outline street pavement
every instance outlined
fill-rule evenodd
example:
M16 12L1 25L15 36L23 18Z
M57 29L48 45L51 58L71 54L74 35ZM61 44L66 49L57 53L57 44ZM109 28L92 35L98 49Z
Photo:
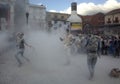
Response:
M14 56L16 52L16 50L15 48L11 48L10 50L5 53L1 55L0 56L0 84L120 84L120 78L110 78L109 75L108 75L111 69L116 67L120 68L120 59L111 57L112 56L102 56L98 61L96 65L95 71L95 75L93 79L94 80L88 80L89 76L89 74L86 61L86 56L85 54L81 54L74 56L69 56L70 62L71 63L66 65L66 60L69 59L64 56L66 55L62 56L58 54L56 57L49 53L48 54L50 55L42 55L32 50L26 50L25 55L27 57L30 59L30 62L28 62L23 59L22 58L24 64L20 67L18 67L18 64Z

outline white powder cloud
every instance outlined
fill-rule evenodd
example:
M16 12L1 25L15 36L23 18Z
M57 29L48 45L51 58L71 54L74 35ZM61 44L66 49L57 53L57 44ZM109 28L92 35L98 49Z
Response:
M96 4L91 2L87 3L83 3L77 4L77 10L78 14L85 15L90 15L100 12L106 13L110 11L115 9L120 8L120 2L117 0L106 0L106 2L102 4ZM70 14L71 12L71 7L68 8L62 11L58 11L62 13L66 13Z

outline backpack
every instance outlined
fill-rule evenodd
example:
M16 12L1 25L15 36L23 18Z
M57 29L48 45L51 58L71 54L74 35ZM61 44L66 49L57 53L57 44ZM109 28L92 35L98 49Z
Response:
M22 48L24 48L24 43L25 43L24 39L17 38L16 42L17 40L17 47L21 49Z
M88 41L87 47L87 51L90 52L97 52L98 48L98 41L96 37L91 37Z
M19 48L22 49L20 48L24 48L24 42L25 44L24 39L22 39L19 44Z

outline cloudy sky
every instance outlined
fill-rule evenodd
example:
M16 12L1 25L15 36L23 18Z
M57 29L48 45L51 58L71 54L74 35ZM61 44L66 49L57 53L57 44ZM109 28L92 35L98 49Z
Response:
M70 15L71 11L71 7L70 7L72 2L77 2L77 10L78 14L85 15L89 15L94 14L98 12L102 12L105 13L110 11L114 9L120 8L120 0L28 0L31 2L29 3L36 4L42 4L46 6L46 10L49 11L54 12L69 13Z

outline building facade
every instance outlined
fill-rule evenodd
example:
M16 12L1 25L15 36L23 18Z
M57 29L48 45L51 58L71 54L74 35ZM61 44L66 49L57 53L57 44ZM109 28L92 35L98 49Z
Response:
M61 28L66 29L70 27L70 22L67 21L67 20L70 15L71 14L60 13L52 12L48 12L46 11L46 7L43 5L37 5L29 4L29 0L0 0L0 30L9 30L14 32L15 31L19 31L24 30L27 26L28 25L33 29L44 30L51 31L49 30L53 29L57 30L55 29ZM83 33L96 33L113 34L120 34L120 9L115 9L105 14L101 13L96 13L98 14L84 16L80 15L78 16L82 18L82 24L83 28L82 29ZM26 15L27 14L29 15Z
M30 25L29 27L32 28L41 29L45 29L46 27L46 7L42 5L35 5L29 4L29 0L0 0L0 30L7 30L9 29L13 32L22 31L26 31L28 28L28 25Z
M19 31L24 31L24 30L26 27L26 18L27 6L29 2L29 0L17 0L15 1L14 14L14 19L15 23L14 21L15 27L14 31L16 32Z
M47 12L46 20L47 22L47 29L48 31L53 30L60 29L60 28L64 29L68 28L70 24L67 20L67 19L70 15L71 14L59 13L51 12Z
M0 0L0 29L1 31L6 30L12 30L14 27L14 10L15 4L15 0Z
M120 36L120 9L117 9L113 10L109 12L105 15L105 27L106 33L113 34L119 34Z
M32 28L41 30L45 30L46 28L46 7L43 5L36 5L30 4L29 7L29 22L28 23L31 27Z
M81 16L83 20L83 32L86 33L97 33L95 34L103 33L104 23L104 19L105 15L102 13L96 13L98 14L84 16Z
M79 15L77 16L81 17L82 21L82 32L85 33L103 33L103 30L105 21L104 20L105 14L101 13L96 13L98 14L90 15L82 16L84 15ZM51 12L47 12L46 20L47 20L48 29L52 29L50 28L55 29L62 27L60 26L65 26L65 28L71 27L70 26L70 22L67 21L67 20L70 15L71 14L57 13Z
M27 0L0 0L0 29L3 30L8 30L12 32L16 32L17 31L22 30L22 29L25 25L25 19L26 7L28 6L26 6L29 1Z

